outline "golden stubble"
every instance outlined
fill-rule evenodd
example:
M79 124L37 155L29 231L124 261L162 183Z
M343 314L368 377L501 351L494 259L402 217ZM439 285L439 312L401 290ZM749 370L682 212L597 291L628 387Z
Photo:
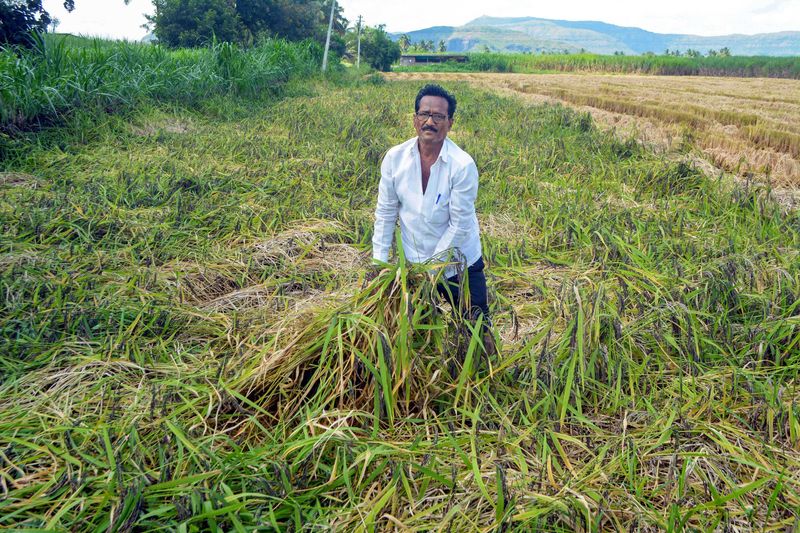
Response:
M742 177L768 179L775 186L793 189L800 185L800 80L758 78L663 76L595 74L516 74L472 73L399 73L387 75L393 79L419 79L432 78L448 81L465 81L506 94L517 95L532 103L560 103L590 113L600 128L613 130L622 137L633 136L659 150L684 152L702 157L718 168Z

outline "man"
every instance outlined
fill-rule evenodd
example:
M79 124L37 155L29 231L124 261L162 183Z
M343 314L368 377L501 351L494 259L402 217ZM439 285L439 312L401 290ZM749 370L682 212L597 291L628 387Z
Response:
M456 106L456 98L439 85L430 84L423 87L416 96L414 125L418 136L388 150L382 163L373 239L373 260L387 262L396 224L399 215L403 246L408 260L418 263L430 260L450 261L461 258L467 268L470 306L463 305L459 291L457 269L452 265L445 271L447 282L439 285L439 290L457 310L461 304L468 317L475 319L482 313L486 324L489 320L486 281L477 219L474 206L478 189L478 170L472 158L446 136L452 127ZM490 335L485 335L485 342L492 342L487 351L494 348Z

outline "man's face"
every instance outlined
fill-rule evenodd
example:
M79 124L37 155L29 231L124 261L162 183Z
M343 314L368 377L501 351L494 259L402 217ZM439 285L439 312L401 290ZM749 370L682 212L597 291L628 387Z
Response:
M453 121L448 115L448 103L446 99L438 96L424 96L420 101L419 108L414 119L414 127L421 142L436 144L443 142L451 128ZM433 115L429 118L420 118L420 114L428 114ZM442 120L436 121L435 118L444 116Z

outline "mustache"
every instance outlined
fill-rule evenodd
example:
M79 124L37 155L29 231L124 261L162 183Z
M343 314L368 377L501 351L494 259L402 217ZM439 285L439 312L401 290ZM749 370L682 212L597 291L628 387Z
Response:
M435 132L439 131L435 128L431 126L426 126L428 125L422 127L423 132L424 131L429 131Z

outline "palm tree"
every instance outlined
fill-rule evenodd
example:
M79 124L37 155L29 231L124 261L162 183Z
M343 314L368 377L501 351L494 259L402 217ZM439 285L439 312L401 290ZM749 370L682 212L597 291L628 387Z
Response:
M405 53L409 48L411 44L411 40L407 34L402 34L404 35L401 35L398 41L401 51Z
M438 50L438 52L443 53L447 51L447 46L445 40L443 40L443 39L439 41Z

